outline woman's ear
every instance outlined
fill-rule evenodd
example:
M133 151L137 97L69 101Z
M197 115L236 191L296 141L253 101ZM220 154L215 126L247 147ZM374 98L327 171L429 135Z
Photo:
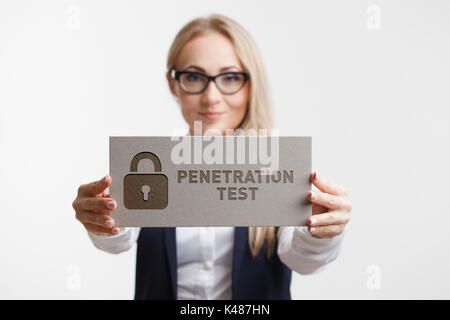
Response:
M178 102L178 97L175 89L174 82L173 78L171 77L169 71L168 73L167 71L166 76L170 90L172 94L177 100Z

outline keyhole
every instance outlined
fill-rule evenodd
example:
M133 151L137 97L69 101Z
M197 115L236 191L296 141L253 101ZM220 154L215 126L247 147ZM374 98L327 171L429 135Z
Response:
M143 185L141 189L143 196L143 200L146 201L148 200L148 196L150 191L150 187L147 185Z

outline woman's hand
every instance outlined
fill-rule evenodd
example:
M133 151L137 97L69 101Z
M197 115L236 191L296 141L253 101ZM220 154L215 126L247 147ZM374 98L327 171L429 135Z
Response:
M109 197L109 191L107 189L111 183L111 177L108 175L101 180L79 186L78 194L72 205L76 213L76 219L80 221L86 229L88 231L97 235L114 235L119 233L119 228L114 228L114 220L109 216L111 211L115 209L117 206L115 201Z
M352 204L348 197L348 192L346 188L342 186L333 183L317 176L317 171L311 175L312 183L320 190L316 191L311 191L308 193L308 197L312 203L312 216L308 219L309 231L313 236L320 238L331 238L340 234L344 231L345 225L350 221L350 213L352 209Z

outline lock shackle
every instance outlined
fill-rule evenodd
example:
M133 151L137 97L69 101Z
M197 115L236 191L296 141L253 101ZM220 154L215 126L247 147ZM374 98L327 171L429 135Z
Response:
M160 172L161 170L161 163L158 157L154 154L150 152L142 152L135 155L131 162L130 169L131 172L137 172L138 163L142 160L144 159L148 159L152 161L153 163L155 172Z

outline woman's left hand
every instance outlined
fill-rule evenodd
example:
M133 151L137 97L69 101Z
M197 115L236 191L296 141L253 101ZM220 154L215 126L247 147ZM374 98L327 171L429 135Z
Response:
M348 192L346 188L326 180L317 176L317 171L311 174L311 182L320 190L308 192L308 197L312 203L312 216L308 219L309 231L313 236L320 238L332 238L342 233L350 219L350 213L352 209L352 204L348 197Z

